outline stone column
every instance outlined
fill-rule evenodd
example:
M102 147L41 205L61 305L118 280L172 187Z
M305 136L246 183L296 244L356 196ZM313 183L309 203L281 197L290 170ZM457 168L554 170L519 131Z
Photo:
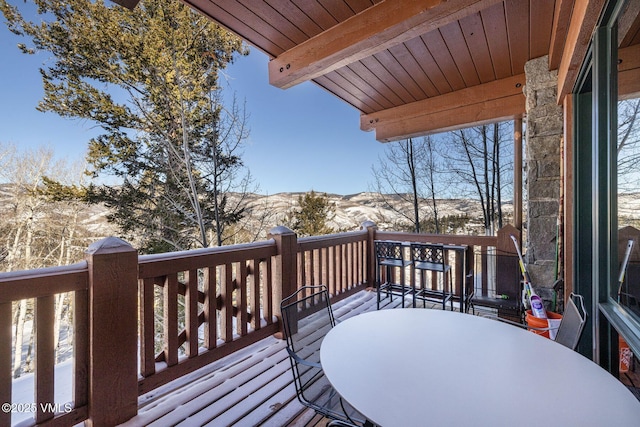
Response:
M560 180L560 149L563 132L563 109L557 103L557 71L548 71L548 56L529 61L525 65L526 85L525 89L527 121L525 147L526 187L528 204L526 221L527 225L525 246L527 267L534 287L544 300L550 301L552 295L552 287L555 281L557 226L559 210Z

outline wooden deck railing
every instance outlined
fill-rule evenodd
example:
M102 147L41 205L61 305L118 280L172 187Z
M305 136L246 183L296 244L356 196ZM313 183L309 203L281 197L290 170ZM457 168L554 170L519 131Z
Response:
M365 285L373 283L367 274L367 254L369 246L369 233L366 228L361 231L335 234L326 236L317 236L298 239L297 261L298 275L297 283L302 286L323 284L327 286L329 293L334 301L341 299L360 289Z
M88 417L88 398L87 385L88 363L88 275L87 262L82 262L74 265L11 273L0 274L0 402L3 406L0 412L0 426L10 426L12 412L28 412L33 415L35 423L42 423L53 420L55 413L54 399L54 366L55 360L54 337L54 298L57 294L73 292L73 310L74 376L73 405L64 406L65 413L56 417L57 425L75 425ZM34 299L35 343L37 350L35 358L35 391L33 401L28 403L12 401L12 303L26 299Z
M273 296L272 259L277 256L275 241L271 240L265 242L155 255L140 256L138 274L140 309L140 370L139 393L142 394L278 331L279 327L274 315ZM156 339L159 334L162 338L159 347Z
M486 296L491 293L508 295L512 299L519 299L519 274L516 251L510 236L514 235L520 241L520 232L511 225L507 225L500 230L496 236L482 236L408 233L399 232L377 231L375 235L375 240L393 240L407 242L427 242L435 244L466 246L467 248L465 252L458 250L448 250L447 255L450 265L453 265L453 278L452 289L455 296L458 300L464 295L464 271L468 272L474 270L475 286L479 295ZM466 267L463 271L463 263L466 263Z
M36 381L34 405L53 402L54 367L53 348L53 295L64 292L74 292L74 403L68 414L55 414L42 411L35 413L34 423L67 426L89 419L95 426L120 424L137 413L138 396L279 331L279 301L303 285L326 284L334 301L374 284L375 270L373 240L382 239L468 245L464 258L457 252L452 254L456 294L462 292L462 259L470 269L475 261L487 263L489 252L508 253L511 246L509 235L517 231L511 227L501 231L498 237L428 235L377 231L374 223L366 222L360 231L301 238L285 227L275 227L264 242L164 254L139 256L134 248L120 239L108 238L90 246L85 261L74 266L0 274L0 342L11 343L12 303L28 298L36 298ZM0 403L11 403L11 345L2 345L0 352ZM0 412L0 425L10 425L11 412Z

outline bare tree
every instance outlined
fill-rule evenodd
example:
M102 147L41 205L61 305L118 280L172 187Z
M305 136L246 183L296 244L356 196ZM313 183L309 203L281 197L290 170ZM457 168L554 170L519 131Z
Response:
M446 134L449 140L446 146L448 150L441 155L446 159L447 169L451 175L457 178L449 180L458 184L450 190L459 197L467 197L479 200L482 211L482 220L486 235L492 235L503 223L503 216L502 205L505 193L509 195L510 181L509 177L513 175L513 143L507 143L507 122L498 123L459 130Z
M640 160L640 98L626 100L620 101L618 105L618 142L617 146L618 164L618 184L621 191L636 191L640 186L640 176L638 173L638 163Z
M6 148L0 147L0 181L4 183L2 187L0 210L0 229L3 240L0 244L6 253L0 268L4 271L24 270L75 263L83 258L84 250L90 241L98 237L89 231L83 220L89 216L89 208L76 193L81 191L84 168L82 164L70 165L65 161L54 162L52 150L42 149L19 152L13 147ZM13 325L15 337L13 375L17 377L31 368L28 363L33 334L27 336L26 324L33 319L33 300L21 300L13 305ZM55 345L59 355L59 338L64 318L70 314L69 305L70 299L68 294L58 294L55 299Z
M421 224L429 214L434 218L435 232L439 233L440 229L436 199L437 168L438 164L435 149L435 140L428 136L418 140L410 139L389 144L383 156L379 158L379 165L372 168L375 181L374 186L375 190L382 195L385 206L396 212L408 222L413 230L418 233L422 232Z

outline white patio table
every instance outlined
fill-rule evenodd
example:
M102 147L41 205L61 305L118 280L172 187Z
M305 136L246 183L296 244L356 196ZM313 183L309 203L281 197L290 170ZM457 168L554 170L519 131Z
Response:
M408 308L370 312L350 318L337 325L326 336L321 347L321 363L326 376L339 394L371 421L382 427L441 426L633 426L640 426L640 403L625 386L598 365L578 353L547 339L522 329L490 319L450 311Z

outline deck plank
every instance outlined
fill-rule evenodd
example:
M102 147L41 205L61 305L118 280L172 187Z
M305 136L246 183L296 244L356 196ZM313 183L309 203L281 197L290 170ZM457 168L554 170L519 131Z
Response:
M306 408L297 400L284 340L268 337L242 350L217 361L140 397L138 415L120 426L125 427L150 426L242 426L307 427L326 424L322 418ZM334 304L332 308L338 322L362 313L376 310L376 293L369 290L363 290ZM383 308L394 308L400 305L400 298L395 298L393 302Z

